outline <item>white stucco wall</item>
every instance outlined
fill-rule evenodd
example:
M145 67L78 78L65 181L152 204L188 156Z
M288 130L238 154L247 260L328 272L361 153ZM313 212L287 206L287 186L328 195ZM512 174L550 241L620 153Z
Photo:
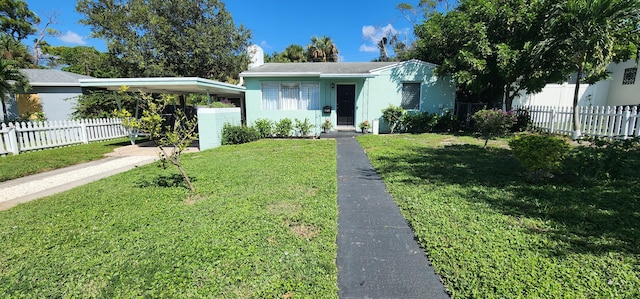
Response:
M635 84L623 85L624 69L629 68L636 67L635 61L631 60L618 64L612 64L608 69L611 75L608 91L608 101L607 105L615 106L622 105L636 105L640 104L640 79L637 74Z

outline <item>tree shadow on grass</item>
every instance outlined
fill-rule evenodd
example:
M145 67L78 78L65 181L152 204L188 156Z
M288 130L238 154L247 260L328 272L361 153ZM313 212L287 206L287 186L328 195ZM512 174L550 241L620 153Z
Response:
M528 180L524 171L511 155L509 150L492 148L486 150L476 145L451 145L443 148L412 147L401 155L378 157L383 166L377 169L378 173L390 179L392 184L397 177L400 183L420 186L426 184L440 186L456 184L465 188L463 195L467 201L487 203L493 210L506 215L539 219L552 222L550 229L529 228L531 233L545 234L565 245L558 249L550 249L554 255L563 255L571 252L600 254L615 252L640 254L640 189L637 185L638 177L627 177L623 179L603 182L585 180L578 177L561 176L540 182Z

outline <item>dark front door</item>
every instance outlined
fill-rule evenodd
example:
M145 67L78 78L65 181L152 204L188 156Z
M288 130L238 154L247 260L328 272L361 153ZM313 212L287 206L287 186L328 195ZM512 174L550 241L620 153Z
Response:
M355 85L337 85L337 104L336 108L337 118L337 125L344 126L354 126L355 95Z

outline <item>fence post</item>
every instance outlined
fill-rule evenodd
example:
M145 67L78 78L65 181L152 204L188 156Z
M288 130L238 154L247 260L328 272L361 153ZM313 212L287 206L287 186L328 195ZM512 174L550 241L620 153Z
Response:
M9 150L12 154L17 155L19 154L19 147L17 137L17 131L14 125L13 124L9 124L8 130L9 144Z
M622 124L624 127L623 126L623 131L621 132L623 135L623 139L628 139L629 137L630 117L631 112L631 108L629 106L625 106L627 107L624 107L623 117Z
M89 142L88 136L87 127L86 123L82 120L78 123L80 123L80 132L82 141L84 144L88 144Z
M555 121L555 113L556 115L555 108L553 107L551 107L551 111L549 119L550 124L549 129L549 133L552 134L554 133Z

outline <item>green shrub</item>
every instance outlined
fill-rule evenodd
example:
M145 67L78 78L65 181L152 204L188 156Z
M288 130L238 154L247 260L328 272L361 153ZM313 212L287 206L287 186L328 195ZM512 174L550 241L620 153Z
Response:
M448 110L442 115L436 115L435 125L433 127L433 132L453 132L459 130L459 123L456 115L454 115L452 110Z
M390 105L386 108L382 110L382 119L386 121L388 124L390 129L390 133L393 134L395 129L400 122L402 118L405 111L402 107L389 104Z
M559 137L546 134L522 134L510 140L509 145L515 158L524 168L532 174L535 179L539 179L545 177L550 177L553 171L560 169L563 160L569 150L569 146L565 140Z
M297 134L302 137L310 135L311 130L316 126L312 124L311 124L307 118L305 118L304 121L300 121L299 119L295 119L295 129Z
M513 125L511 129L512 132L523 132L529 130L531 127L531 116L528 110L522 108L518 108L514 113L516 117L515 119L515 123Z
M489 139L499 136L507 134L515 122L515 116L512 110L507 112L501 110L491 109L484 109L479 111L478 111L472 115L472 119L474 122L476 131L480 132L485 140L484 148L486 148Z
M260 138L265 138L272 137L273 135L273 123L271 120L267 119L257 119L254 124L257 131L259 132Z
M292 122L290 118L285 118L275 123L275 133L276 137L284 138L292 136L291 135L291 133L294 127Z
M400 125L404 131L411 133L424 133L433 131L433 129L437 122L438 115L434 113L422 112L410 113L412 112L404 113L400 121Z
M242 144L258 140L260 137L259 131L252 127L240 126L235 126L227 123L223 126L222 135L222 145Z
M637 169L633 164L640 164L640 138L636 137L631 139L619 139L611 140L595 137L585 137L586 145L581 145L571 150L564 164L564 171L568 174L584 178L595 179L610 179L621 178L631 174L623 172L632 169Z

